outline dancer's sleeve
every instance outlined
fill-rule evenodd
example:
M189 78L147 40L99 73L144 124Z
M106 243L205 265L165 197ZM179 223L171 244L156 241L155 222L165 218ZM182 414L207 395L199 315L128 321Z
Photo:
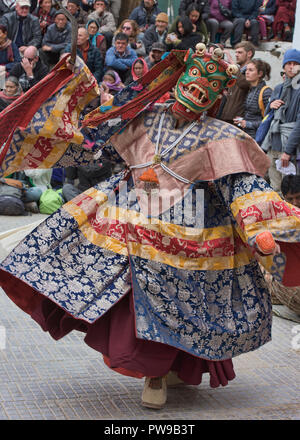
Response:
M300 261L300 209L282 200L278 193L273 190L263 178L254 175L246 174L236 174L227 176L215 181L216 189L220 198L227 208L232 218L232 220L242 240L254 250L256 236L260 233L266 231L270 231L276 241L280 245L281 251L278 255L258 258L265 268L281 281L284 276L287 285L300 285L300 279L299 270L292 274L292 268L299 267Z

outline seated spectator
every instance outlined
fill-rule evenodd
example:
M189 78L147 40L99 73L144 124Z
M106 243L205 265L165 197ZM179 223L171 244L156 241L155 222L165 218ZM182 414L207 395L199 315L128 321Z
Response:
M76 20L78 25L85 25L87 21L87 16L88 16L87 12L82 9L80 5L80 0L67 0L67 4L66 8L73 16Z
M136 52L127 44L129 40L127 35L123 33L118 33L115 38L115 45L109 48L106 54L105 63L106 67L115 70L119 75L122 81L124 82L127 76L130 71L132 65L137 56Z
M54 21L56 10L52 5L52 0L40 0L38 7L34 10L33 15L37 17L38 17L40 25L41 31L42 36L44 36L49 25L53 23Z
M103 162L97 165L89 166L70 167L66 168L66 182L63 187L62 192L65 201L69 201L81 193L103 181L111 176L112 172L112 163L106 160L101 161ZM79 183L75 186L74 182L78 179Z
M234 19L233 22L233 33L232 46L234 47L237 43L241 42L243 34L245 29L250 32L251 41L254 46L257 47L259 46L259 23L258 21L259 9L261 5L261 0L232 0L232 14Z
M168 52L173 49L183 50L187 50L190 48L195 49L196 44L202 42L203 36L197 33L193 32L193 25L189 18L184 16L177 21L176 26L176 31L172 34L168 34L166 39L167 47Z
M197 6L197 10L200 12L201 16L205 23L206 23L206 21L209 16L209 0L181 0L180 3L178 11L178 15L181 16L185 15L188 9L191 4L196 4Z
M116 94L122 90L125 86L122 82L117 72L113 70L109 70L103 75L103 80L100 86L100 101L101 105L108 101L110 99Z
M4 90L0 92L0 112L3 110L20 96L24 93L19 82L17 78L12 76L10 76L6 79L5 83Z
M231 0L210 0L210 6L209 17L207 20L207 26L210 33L210 42L216 43L216 35L221 32L220 43L225 45L226 42L230 37L233 27L231 8ZM220 9L220 3L222 8L222 12Z
M41 57L48 66L55 65L59 60L61 54L64 50L67 45L71 42L71 26L65 14L64 10L60 10L56 11L55 16L54 23L49 26L43 39L42 44L42 48Z
M99 32L99 24L97 20L92 19L87 22L86 27L87 30L89 34L89 40L90 44L98 48L101 53L103 59L104 61L106 53L107 47L107 43L105 38L104 35Z
M273 33L276 40L292 41L293 31L294 26L295 22L296 0L276 0L277 11L274 18L273 29Z
M81 57L89 69L96 79L99 85L101 81L103 76L103 60L100 52L98 48L89 43L89 33L85 27L81 27L78 29L77 44L77 55ZM67 52L65 53L71 52L71 44L68 44L63 52Z
M123 33L128 34L130 47L136 51L138 57L144 57L146 54L146 52L144 44L142 40L143 36L144 35L140 33L137 23L133 20L126 19L128 20L123 20L122 22L115 33L116 36L119 33ZM114 44L115 36L112 43Z
M129 17L129 19L135 21L139 27L140 31L144 33L150 26L155 25L157 15L162 12L161 11L157 4L157 0L143 0L138 7L134 8Z
M13 11L15 7L15 0L0 0L0 17L1 17L5 14Z
M160 42L166 45L165 41L168 34L168 16L167 14L162 12L157 15L156 19L155 24L150 26L145 33L144 36L143 40L147 54L150 54L149 53L154 42Z
M277 8L276 7L276 0L263 0L262 4L259 9L259 17L258 15L259 25L261 38L264 42L265 41L271 38L272 34L272 33L268 35L268 33L267 26L271 25L274 21L274 16Z
M125 85L127 85L134 81L135 81L140 78L149 71L148 66L146 62L143 58L137 58L132 65L131 69L131 73L127 78L125 82Z
M268 81L270 77L271 68L269 64L259 59L253 59L247 64L246 73L246 80L250 85L250 89L246 97L245 106L245 115L243 118L239 116L233 119L233 122L244 130L248 134L255 139L256 132L261 122L270 97L272 93L272 89L266 86L265 77Z
M146 62L149 70L155 65L159 62L161 61L162 55L166 52L166 48L165 44L158 42L156 42L152 44L151 49L149 54L145 59Z
M0 24L0 66L5 69L8 74L15 64L21 61L21 59L18 48L12 41L7 38L7 30L6 26Z
M182 16L186 16L189 18L193 25L193 32L200 34L203 36L203 42L207 44L208 38L208 34L207 27L202 17L201 10L203 9L196 3L190 3L186 11L182 14ZM173 23L172 24L169 30L169 33L175 33L176 31L176 27L177 23L181 16L177 16Z
M121 0L109 0L108 10L113 14L115 21L115 22L117 26L119 22L119 18L121 6Z
M114 17L111 12L107 11L108 3L106 0L94 0L94 11L88 15L88 20L92 19L96 19L99 24L99 32L105 36L107 43L107 48L111 47L113 36L116 29L116 25Z
M49 68L39 59L39 53L37 48L33 46L30 46L25 49L23 57L20 63L18 63L13 67L11 71L11 75L19 79L19 81L24 92L28 90L37 83L48 74Z
M15 11L3 15L0 21L0 23L5 25L8 31L8 38L16 44L19 50L22 55L27 47L31 46L35 46L36 48L40 48L42 39L41 31L39 21L39 19L33 15L29 13L30 6L31 4L29 0L17 0L15 7Z

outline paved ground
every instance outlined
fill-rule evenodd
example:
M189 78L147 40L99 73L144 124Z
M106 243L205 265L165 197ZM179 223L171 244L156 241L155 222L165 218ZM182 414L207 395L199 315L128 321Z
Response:
M234 362L237 377L226 388L210 389L207 374L200 387L184 386L169 391L167 405L162 411L154 411L140 406L140 397L144 381L126 377L111 371L105 366L99 353L84 345L82 333L74 332L58 342L42 331L38 325L12 303L1 290L0 300L0 420L23 420L27 419L42 420L104 420L109 423L118 420L217 420L300 420L300 323L274 316L273 341L256 351L236 358ZM0 217L0 232L29 223L45 216L35 215L31 217ZM4 330L6 334L6 342L5 349L3 342Z

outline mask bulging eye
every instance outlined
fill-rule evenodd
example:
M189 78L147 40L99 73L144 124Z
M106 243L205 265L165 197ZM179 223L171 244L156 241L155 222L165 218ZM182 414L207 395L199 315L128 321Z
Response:
M200 73L200 72L197 68L193 67L194 68L191 68L189 72L190 76L195 76L193 77L201 76Z
M220 87L220 81L216 80L212 80L211 82L210 80L210 86L211 86L213 90L218 90Z
M206 68L209 73L213 73L216 72L217 68L215 64L214 63L210 63L208 64L207 64Z

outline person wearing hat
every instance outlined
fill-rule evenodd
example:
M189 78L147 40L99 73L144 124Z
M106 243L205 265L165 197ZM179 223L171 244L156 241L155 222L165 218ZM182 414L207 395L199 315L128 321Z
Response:
M69 23L64 10L62 9L56 12L55 16L54 23L49 26L43 39L42 44L42 50L40 54L45 63L49 65L49 66L54 65L58 62L61 54L65 48L71 41L71 24Z
M147 54L149 54L152 46L154 42L159 42L165 44L166 38L168 34L168 22L169 24L168 16L166 13L160 12L156 17L155 24L150 26L145 33L143 40Z
M291 160L297 153L300 143L300 89L298 85L297 77L299 81L300 63L300 51L295 49L290 49L285 52L283 60L283 70L285 74L285 78L284 82L276 86L270 98L270 102L265 114L270 110L274 110L274 117L268 132L262 144L262 148L268 155L271 160L271 165L269 172L270 183L274 190L280 193L281 189L281 184L283 176L281 172L277 170L275 161L280 158L282 167L286 168L289 164Z
M166 51L166 46L162 43L158 42L154 42L152 45L149 55L145 58L145 62L147 63L149 69L150 69L156 64L161 61L162 56Z
M67 0L67 4L66 8L74 17L79 25L85 25L87 21L87 17L88 13L81 8L80 3L81 3L80 0Z
M8 31L8 38L16 44L19 49L21 55L28 46L34 46L38 49L41 45L42 38L40 26L39 19L30 13L30 9L31 3L29 0L17 0L15 7L15 11L5 14L0 18L0 23L6 26Z
M134 8L130 15L129 14L129 19L136 21L139 27L141 32L145 32L150 26L155 24L156 19L157 15L162 11L158 6L156 0L143 0L138 7Z

